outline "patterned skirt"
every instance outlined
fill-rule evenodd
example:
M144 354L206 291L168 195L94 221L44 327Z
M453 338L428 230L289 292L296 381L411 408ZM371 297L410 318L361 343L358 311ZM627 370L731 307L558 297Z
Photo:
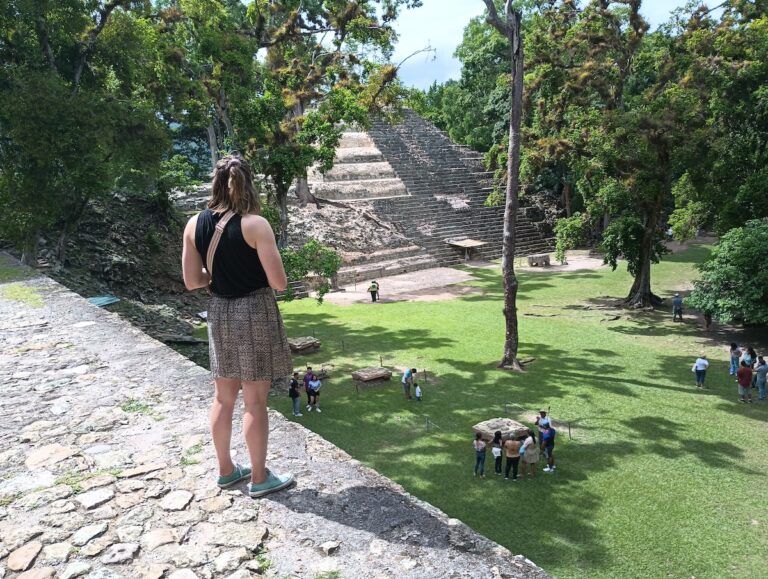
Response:
M246 296L235 298L212 296L208 308L208 327L210 366L214 378L229 378L250 381L268 381L289 376L292 371L292 362L283 321L277 306L274 293L270 287L254 291Z

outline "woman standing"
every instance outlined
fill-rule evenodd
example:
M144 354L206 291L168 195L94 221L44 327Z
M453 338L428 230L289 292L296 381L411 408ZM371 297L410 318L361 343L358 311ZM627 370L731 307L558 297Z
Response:
M308 411L314 410L319 413L321 413L321 409L319 407L318 398L322 384L322 383L318 376L314 374L308 385L309 387L309 392L311 401L308 407Z
M736 376L737 371L738 371L741 354L741 350L736 343L731 343L730 348L730 368L729 372L731 376Z
M701 354L696 360L693 365L692 369L695 373L696 377L696 382L697 388L704 388L704 384L706 373L709 363L705 354Z
M751 387L756 390L757 386L756 381L757 375L755 371L758 363L758 357L756 352L753 347L749 347L745 356L747 358L751 361L750 366L753 370L753 373Z
M533 430L529 429L528 434L523 443L521 448L522 462L522 475L524 480L527 479L528 468L530 468L531 478L535 478L536 472L536 465L539 460L539 448L536 442L535 434Z
M505 480L509 479L510 468L512 471L512 480L516 482L518 474L518 468L521 456L520 451L523 441L519 439L515 440L511 439L504 442L504 447L507 459L505 471Z
M272 380L289 376L292 370L290 353L281 316L276 304L274 290L286 290L287 279L270 224L259 214L260 206L249 166L240 157L228 156L217 162L208 208L190 219L185 229L182 261L185 286L190 290L209 287L212 294L208 308L208 325L210 364L215 384L215 394L210 416L211 431L219 466L218 487L227 488L244 479L250 479L249 496L260 497L287 487L293 482L293 474L275 474L265 466L269 431L267 408L267 398ZM251 462L250 467L233 463L230 450L234 405L242 388L244 408L243 433Z
M482 434L477 432L473 444L476 458L474 470L474 476L479 476L484 479L484 467L486 455L486 442L482 440Z
M759 356L757 365L754 372L759 395L759 400L766 400L766 385L768 373L768 365L763 356Z
M495 460L495 474L499 476L502 474L502 435L501 431L496 431L494 434L494 438L492 442L492 446L491 450Z

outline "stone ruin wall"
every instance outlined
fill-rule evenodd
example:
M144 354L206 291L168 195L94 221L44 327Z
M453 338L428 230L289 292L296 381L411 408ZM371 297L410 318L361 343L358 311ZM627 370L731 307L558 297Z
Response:
M214 485L215 460L207 433L207 413L212 391L208 372L112 314L96 307L50 279L31 277L14 284L16 294L27 298L10 299L0 290L0 577L8 579L73 578L109 579L127 577L184 579L222 577L237 579L264 575L312 578L335 572L341 577L484 578L545 578L546 574L522 556L517 556L389 481L314 433L272 411L269 465L296 473L296 487L257 502L249 499L240 488L223 492ZM237 459L247 456L240 442L235 445Z

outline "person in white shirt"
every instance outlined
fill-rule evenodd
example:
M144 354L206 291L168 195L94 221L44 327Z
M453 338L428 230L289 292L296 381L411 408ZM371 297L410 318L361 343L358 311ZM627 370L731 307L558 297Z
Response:
M705 388L704 384L706 373L709 363L705 354L701 354L699 358L697 358L691 370L696 373L696 380L697 388Z
M417 401L420 402L422 401L422 391L419 385L417 383L415 386L415 396Z
M310 404L308 407L308 411L315 410L318 412L322 412L319 407L318 398L320 390L322 384L320 380L317 375L313 375L312 379L310 380L308 384L310 400L311 400Z
M551 422L549 417L547 411L542 409L539 413L539 416L535 418L535 423L538 428L540 432L547 428Z

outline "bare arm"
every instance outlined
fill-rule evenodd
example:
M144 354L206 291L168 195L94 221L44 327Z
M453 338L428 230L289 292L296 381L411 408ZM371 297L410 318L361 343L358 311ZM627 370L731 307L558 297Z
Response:
M277 248L274 234L267 220L260 216L248 215L242 218L242 227L243 235L247 243L256 250L267 277L269 284L274 290L281 291L287 289L288 283L281 257Z
M201 257L195 246L195 232L197 220L197 216L193 216L188 222L185 228L183 238L182 268L183 272L183 277L186 288L191 291L196 289L208 287L210 280L208 273L204 271Z

